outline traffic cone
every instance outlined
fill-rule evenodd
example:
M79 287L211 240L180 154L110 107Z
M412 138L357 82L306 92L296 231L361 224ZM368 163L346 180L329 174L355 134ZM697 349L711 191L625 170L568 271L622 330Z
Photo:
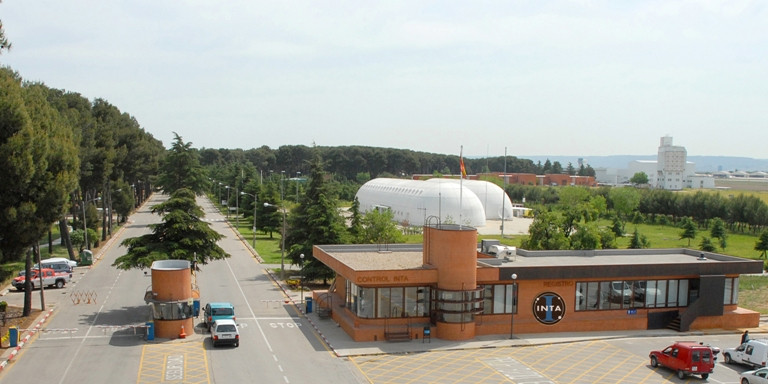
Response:
M179 333L179 338L184 339L186 336L185 329L184 331L184 327L182 324L180 334Z

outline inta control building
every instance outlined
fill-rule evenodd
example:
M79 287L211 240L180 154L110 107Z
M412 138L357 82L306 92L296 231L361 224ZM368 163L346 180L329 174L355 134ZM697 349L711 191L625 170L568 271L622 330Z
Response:
M750 328L759 326L759 313L738 307L739 274L762 273L762 262L685 249L598 250L582 251L531 251L519 250L503 255L484 254L486 243L478 244L477 229L456 225L426 225L423 244L360 245L316 245L312 255L336 272L336 279L328 291L314 291L313 296L319 311L329 315L356 341L397 340L417 339L426 335L447 340L469 340L481 335L507 335L521 333L571 332L606 330L634 330L672 328L680 330L718 328Z

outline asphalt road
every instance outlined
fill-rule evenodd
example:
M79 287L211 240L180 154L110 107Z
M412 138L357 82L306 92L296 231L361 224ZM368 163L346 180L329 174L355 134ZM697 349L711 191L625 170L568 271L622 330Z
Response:
M201 291L201 304L211 301L230 301L235 305L241 336L240 347L212 347L207 333L200 327L185 332L189 335L186 339L146 341L144 324L150 317L149 308L143 300L144 292L151 286L150 271L133 270L121 272L110 265L126 250L118 244L123 239L149 233L148 224L159 222L160 217L149 212L150 207L160 201L161 196L156 195L130 218L129 222L105 248L93 267L76 267L73 282L63 289L45 290L47 309L54 309L40 332L30 339L0 374L0 382L17 383L28 382L32 376L37 383L152 383L156 382L213 383L261 382L266 383L305 383L309 382L352 383L368 382L354 364L332 354L322 340L292 304L286 304L284 294L207 200L200 201L213 228L226 236L219 244L233 257L203 265L195 280ZM2 298L15 306L23 301L23 293L11 291ZM33 297L34 307L39 308L39 290Z

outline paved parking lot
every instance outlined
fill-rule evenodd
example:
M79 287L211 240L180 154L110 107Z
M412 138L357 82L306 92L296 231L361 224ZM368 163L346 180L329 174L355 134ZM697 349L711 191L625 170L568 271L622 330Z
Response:
M465 350L439 351L394 355L373 355L348 357L372 383L381 384L426 383L516 383L524 384L564 383L633 383L642 384L665 383L699 383L704 382L724 384L738 384L738 373L748 369L744 367L724 365L720 360L713 374L706 381L697 376L689 377L685 380L679 380L673 371L662 368L651 368L648 357L648 344L666 346L667 339L647 340L601 340L559 344Z

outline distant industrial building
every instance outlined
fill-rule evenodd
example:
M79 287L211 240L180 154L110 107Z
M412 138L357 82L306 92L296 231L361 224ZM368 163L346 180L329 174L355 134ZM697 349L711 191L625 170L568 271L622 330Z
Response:
M684 146L673 146L673 139L670 135L661 138L656 161L650 160L638 160L630 162L627 169L605 168L595 168L597 183L608 185L616 185L629 184L631 179L636 173L643 172L648 176L648 187L670 190L681 190L686 188L703 189L715 188L714 176L706 174L696 174L695 169L695 163L687 161L687 152Z

